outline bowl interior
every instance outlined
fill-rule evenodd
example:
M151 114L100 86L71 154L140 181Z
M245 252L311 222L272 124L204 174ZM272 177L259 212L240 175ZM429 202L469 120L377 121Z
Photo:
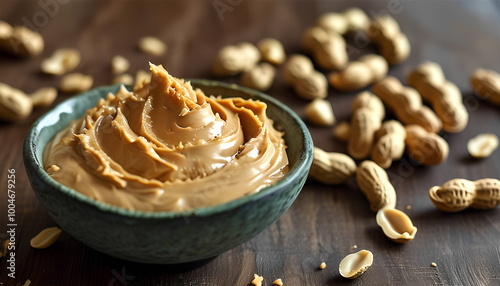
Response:
M77 199L92 205L103 211L110 211L125 216L147 218L164 218L185 217L191 215L204 216L230 209L269 194L278 189L281 185L285 185L307 172L312 161L313 143L307 128L300 118L288 107L274 98L257 91L230 84L207 80L192 79L191 83L193 87L202 89L206 95L220 95L224 97L235 97L250 98L266 102L268 106L267 113L270 118L274 120L276 129L285 131L285 139L290 165L290 171L284 178L273 185L263 189L259 192L221 205L180 212L150 212L132 211L103 203L89 198L53 180L43 169L43 153L46 145L58 132L66 127L73 120L81 117L87 109L95 105L100 98L104 97L110 92L115 93L121 85L104 86L73 97L65 101L38 119L28 134L24 145L24 160L26 165L37 176L52 187Z

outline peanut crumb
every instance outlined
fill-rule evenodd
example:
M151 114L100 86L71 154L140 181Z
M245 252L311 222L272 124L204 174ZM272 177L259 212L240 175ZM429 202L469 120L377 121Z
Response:
M433 262L431 262L430 266L435 267L437 267L437 263Z
M29 279L25 280L27 281L21 286L29 286L31 284L31 280Z
M408 210L412 209L412 206L411 205L407 205L406 208Z
M262 286L263 278L263 277L256 274L254 274L254 278L251 283L253 285L258 286Z
M326 263L324 262L322 262L319 267L321 270L325 269L326 267Z
M356 244L352 246L353 249L357 249L358 247Z
M276 279L273 283L273 285L282 286L284 285L281 279L277 278L279 279Z

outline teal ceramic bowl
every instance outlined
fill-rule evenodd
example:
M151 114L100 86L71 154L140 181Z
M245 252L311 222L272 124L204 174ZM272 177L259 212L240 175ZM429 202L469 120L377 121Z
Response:
M294 112L282 103L271 97L257 91L229 84L204 80L191 80L192 85L203 90L205 94L258 99L268 104L268 116L274 120L277 129L284 131L290 165L290 171L283 179L257 193L220 205L181 212L146 212L132 211L96 201L56 182L44 171L42 159L45 147L55 134L66 127L70 121L81 117L87 109L94 106L98 99L118 90L118 85L98 88L68 99L44 115L32 126L25 140L23 158L30 182L39 200L57 224L66 232L79 241L92 248L108 255L135 262L158 264L176 264L200 261L214 257L240 244L249 240L277 220L291 206L305 183L312 160L313 146L311 137L306 126Z

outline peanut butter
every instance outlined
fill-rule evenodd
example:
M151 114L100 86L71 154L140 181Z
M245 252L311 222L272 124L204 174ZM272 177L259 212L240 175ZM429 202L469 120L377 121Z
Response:
M273 128L273 121L266 116L266 104L260 101L237 98L226 98L207 96L199 89L193 89L190 83L173 77L161 66L150 65L152 80L133 92L122 86L116 94L110 94L101 100L80 119L73 122L50 141L44 154L44 164L49 175L59 182L95 200L128 209L143 211L181 211L221 204L256 192L282 178L288 172L288 161L283 133Z

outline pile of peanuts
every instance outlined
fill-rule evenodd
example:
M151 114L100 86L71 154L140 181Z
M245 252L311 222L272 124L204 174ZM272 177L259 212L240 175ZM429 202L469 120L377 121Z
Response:
M410 71L406 78L407 86L398 78L388 75L391 66L402 63L409 57L411 50L409 41L394 18L388 15L377 16L371 19L360 9L353 7L339 13L327 13L319 17L314 25L304 31L302 41L305 54L293 54L286 57L283 46L277 39L262 40L270 43L267 50L262 49L262 41L256 46L247 42L225 47L219 52L213 67L214 75L223 77L241 75L241 85L264 91L269 89L276 74L276 67L283 63L282 70L283 79L294 91L297 96L308 102L305 106L305 117L309 123L320 126L331 126L337 123L333 130L334 138L347 143L347 154L336 152L327 152L315 146L313 162L309 174L310 178L326 184L336 185L344 183L354 176L358 186L370 202L370 208L376 213L377 223L391 240L398 242L406 242L414 239L417 229L405 213L396 209L396 192L389 180L385 170L406 153L411 162L417 165L432 166L443 162L448 158L450 146L440 134L462 132L466 127L470 118L457 85L447 80L439 63L427 61ZM463 210L465 204L481 208L490 208L500 204L500 189L495 179L485 179L480 184L464 183L452 188L446 186L430 188L429 195L437 207L445 211ZM500 105L500 73L491 70L477 69L471 76L471 83L476 95L493 104ZM328 99L329 86L339 93L361 91L354 97L350 121L336 122L333 106ZM354 60L349 59L346 40L355 33L363 33L378 48L378 53L365 54ZM468 149L472 157L481 158L489 156L498 146L498 137L493 134L483 134L469 140ZM482 188L487 185L489 189L480 193L481 203L468 199L461 199L461 195ZM266 52L272 51L280 61L269 61ZM395 117L386 119L386 109ZM459 207L443 206L443 201Z
M21 121L29 117L34 108L51 106L58 96L58 91L67 94L77 94L89 90L94 84L93 76L74 71L79 65L82 57L80 51L74 48L59 48L43 59L40 65L40 71L44 74L55 76L61 76L58 87L43 87L31 93L27 93L21 90L0 82L0 121L13 122ZM44 50L44 40L42 35L23 26L12 27L9 23L0 20L0 52L5 52L11 55L22 58L31 58L41 55ZM113 76L111 84L120 84L133 85L138 89L149 79L149 73L143 70L138 70L135 77L127 73L130 63L128 59L120 55L115 55L110 62L110 69ZM137 48L145 54L156 56L164 55L168 47L159 39L151 36L145 36L138 40Z

